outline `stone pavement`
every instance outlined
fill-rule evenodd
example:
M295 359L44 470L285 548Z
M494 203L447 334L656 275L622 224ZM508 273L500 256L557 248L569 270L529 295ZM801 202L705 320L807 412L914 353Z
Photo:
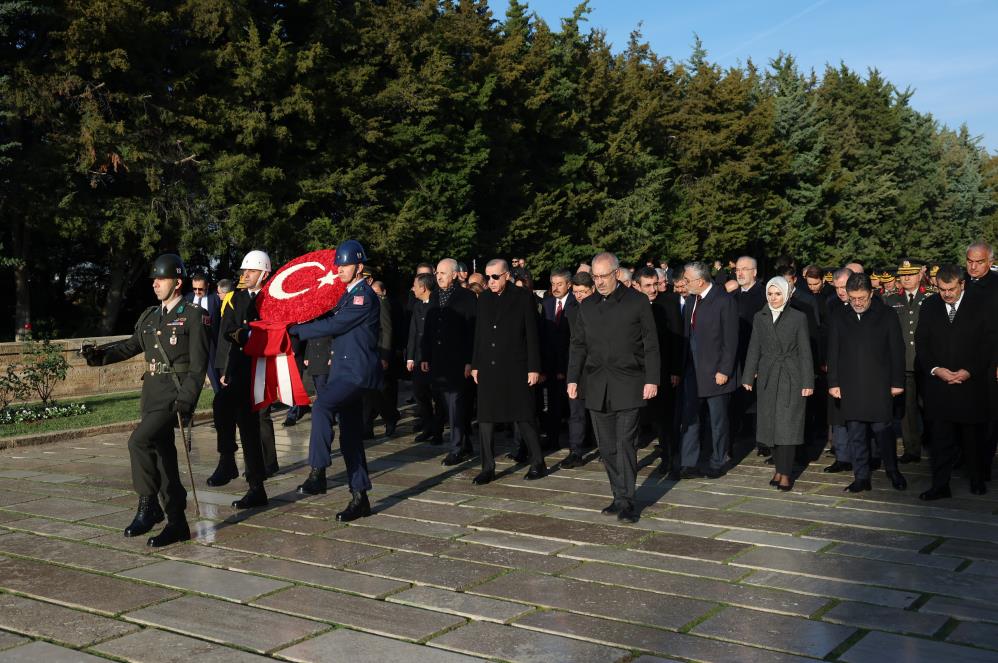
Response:
M928 483L928 465L908 466L909 491L893 492L880 472L873 492L856 497L841 493L850 477L820 473L824 458L804 472L792 493L782 494L766 485L772 470L753 454L723 478L671 482L652 472L653 449L642 450L639 496L645 505L639 524L623 526L598 512L609 501L606 478L599 461L534 482L522 481L525 468L502 465L502 480L482 488L471 485L477 466L441 467L442 448L414 443L411 433L368 443L375 515L345 526L333 519L346 500L341 461L331 469L336 487L326 495L301 500L293 491L305 476L308 418L298 428L277 430L282 472L267 485L273 503L264 509L238 514L229 505L246 487L240 480L221 490L198 490L203 512L195 541L154 551L120 533L131 518L136 500L130 489L125 433L4 451L0 457L0 661L246 661L454 662L483 658L525 662L694 660L787 662L818 659L849 662L998 661L998 491L972 498L962 481L954 481L955 498L927 506L916 499ZM195 427L194 470L200 487L215 465L214 430L207 424ZM564 451L547 459L553 467Z

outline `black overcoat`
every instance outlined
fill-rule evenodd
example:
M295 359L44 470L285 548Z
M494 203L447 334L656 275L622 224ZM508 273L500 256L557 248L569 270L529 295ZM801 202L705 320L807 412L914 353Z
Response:
M447 391L459 391L465 387L464 367L471 363L477 299L473 292L455 285L446 305L441 305L441 289L432 291L424 327L421 360L429 362L431 380L434 386Z
M535 299L532 293L523 288L508 285L500 295L486 289L478 298L472 369L478 371L478 421L486 422L534 421L536 400L533 388L527 385L528 372L541 372L540 347Z
M915 366L922 379L921 395L924 403L923 415L926 419L970 424L983 423L988 420L989 383L995 381L989 365L994 361L998 341L995 337L994 318L985 314L986 299L980 294L968 291L964 295L953 321L949 321L947 306L940 296L929 297L922 303L915 334ZM955 371L965 368L970 374L970 379L963 383L951 385L930 373L936 366Z
M895 312L878 298L874 298L869 308L859 319L853 310L844 310L831 317L827 359L829 388L840 387L842 396L840 405L843 421L890 422L893 418L893 398L891 388L905 388L904 348L899 321Z
M616 411L643 407L646 402L643 398L644 384L660 384L660 362L657 332L652 312L647 297L631 288L619 286L605 298L597 292L580 303L572 333L572 337L567 382L578 384L587 408L598 411Z

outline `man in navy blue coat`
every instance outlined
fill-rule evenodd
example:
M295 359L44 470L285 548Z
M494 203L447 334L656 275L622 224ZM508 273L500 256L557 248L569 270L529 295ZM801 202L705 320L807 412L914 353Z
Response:
M363 429L363 390L380 388L381 374L378 350L380 330L380 301L363 276L366 253L360 243L354 240L346 240L337 247L335 259L339 279L347 284L347 290L331 311L316 320L288 328L290 333L304 340L332 336L330 373L324 388L318 393L313 406L309 454L310 476L298 489L300 493L313 495L326 492L326 468L331 465L331 452L334 418L338 417L341 431L340 449L345 461L352 501L335 517L341 521L351 521L371 514L367 492L371 487L362 439Z

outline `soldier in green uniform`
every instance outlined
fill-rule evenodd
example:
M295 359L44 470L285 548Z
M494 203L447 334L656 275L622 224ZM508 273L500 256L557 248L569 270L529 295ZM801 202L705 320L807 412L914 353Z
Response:
M156 259L150 275L159 304L144 311L135 326L133 335L127 340L103 347L85 346L82 351L89 366L100 366L123 361L143 352L146 364L141 395L141 421L128 440L133 487L140 497L135 519L123 532L129 537L145 534L166 517L167 524L160 534L148 539L148 546L158 547L190 539L190 530L185 516L186 492L180 479L173 427L178 414L184 416L192 413L206 373L210 338L204 324L205 311L182 298L181 286L187 275L180 256L167 254Z
M898 268L897 272L902 291L886 296L885 303L893 308L898 315L905 344L905 372L904 413L901 426L904 451L903 455L898 459L900 463L920 462L921 458L923 427L918 398L918 389L914 364L915 358L915 331L918 325L919 313L923 302L929 296L920 285L922 267L910 260L903 260Z

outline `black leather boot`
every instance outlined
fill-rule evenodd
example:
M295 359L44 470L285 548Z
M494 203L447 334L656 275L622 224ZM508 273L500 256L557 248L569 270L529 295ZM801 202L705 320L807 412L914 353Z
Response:
M188 523L182 515L170 520L159 534L148 539L147 544L150 547L161 547L175 543L190 540L191 534Z
M268 504L268 497L264 487L261 483L261 485L251 486L246 494L239 500L232 502L232 506L238 509L246 509L265 506Z
M126 527L124 531L124 536L129 537L137 536L147 533L157 524L164 520L164 514L159 504L157 496L140 496L136 514L131 524Z
M352 499L345 509L336 515L336 521L348 522L363 517L371 516L370 504L367 496L366 491L351 491Z
M297 487L297 491L301 494L316 495L322 493L326 493L327 488L325 468L311 468L310 474L304 483Z
M207 485L214 487L219 487L227 485L230 481L239 477L239 472L235 461L234 454L225 453L220 456L218 464L212 475L207 480Z

